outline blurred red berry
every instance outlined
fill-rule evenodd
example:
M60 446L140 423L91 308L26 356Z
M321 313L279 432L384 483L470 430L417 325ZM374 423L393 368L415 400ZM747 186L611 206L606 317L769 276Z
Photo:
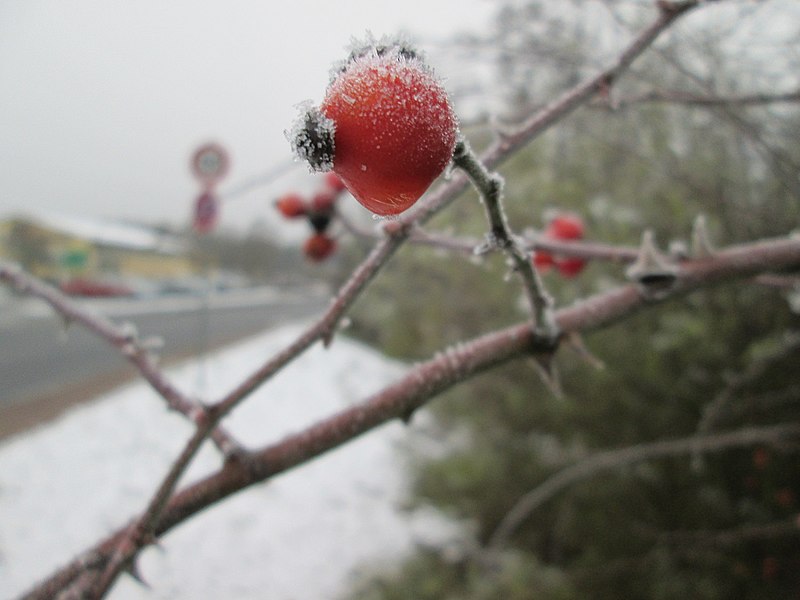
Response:
M315 212L325 213L329 213L332 211L337 199L336 193L329 189L326 189L314 195L311 201L311 210Z
M777 504L783 508L790 508L794 503L794 494L791 489L787 488L781 488L775 492L775 500Z
M335 172L329 172L325 174L325 186L335 194L338 194L346 190L346 186Z
M762 578L765 580L774 580L777 576L780 570L780 565L778 561L774 556L768 556L763 559L762 564Z
M542 236L547 239L561 241L578 240L584 238L585 230L583 222L579 216L568 213L564 213L553 218L543 232ZM554 257L549 253L538 251L533 255L533 266L543 272L554 266L562 276L570 278L577 276L586 266L586 259L571 257Z
M323 233L316 233L307 239L304 245L304 253L308 259L314 262L319 262L330 256L336 250L336 241L332 238Z
M562 276L569 278L575 277L586 267L586 262L584 259L576 258L563 258L555 260L556 268Z
M298 218L306 215L307 209L305 200L301 196L291 193L283 196L277 200L276 199L275 205L279 212L286 218Z
M760 481L759 478L752 474L748 474L742 478L742 482L746 489L752 492L756 490L759 486Z
M770 461L770 456L768 450L762 447L757 447L753 452L752 457L753 465L756 469L761 470L766 468Z
M431 72L415 55L398 47L384 46L356 54L334 78L319 109L310 109L293 131L292 142L296 152L316 170L333 170L357 201L374 213L381 215L399 214L414 204L451 160L457 136L457 121L445 90Z
M565 213L557 216L551 220L545 231L545 236L558 240L576 240L583 239L585 232L584 224L579 216L573 214Z
M552 255L541 251L535 251L533 258L533 264L536 269L540 271L544 272L550 269L554 266L555 262Z

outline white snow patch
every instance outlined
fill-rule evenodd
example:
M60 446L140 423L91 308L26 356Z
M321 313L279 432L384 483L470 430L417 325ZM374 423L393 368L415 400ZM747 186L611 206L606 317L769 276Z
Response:
M422 432L393 423L272 481L245 491L188 521L165 536L162 550L150 549L142 555L141 570L153 589L144 589L126 575L109 595L112 600L193 599L327 599L338 595L361 565L388 560L410 550L415 542L445 541L458 533L452 524L425 511L400 512L406 489L399 444ZM74 409L58 421L0 445L0 598L17 596L143 508L148 497L191 432L184 419L167 412L162 401L142 382L119 389L94 403ZM405 368L356 343L340 337L328 351L316 346L249 399L225 423L244 444L264 445L275 441L380 389L401 375ZM205 359L208 397L218 397L300 333L303 324L294 324L264 334ZM195 479L220 464L215 451L206 447L186 479ZM192 362L169 372L176 384L188 389L196 379L198 365Z

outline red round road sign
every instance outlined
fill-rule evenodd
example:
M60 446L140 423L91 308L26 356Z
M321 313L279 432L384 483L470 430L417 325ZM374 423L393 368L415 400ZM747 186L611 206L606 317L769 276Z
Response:
M227 151L220 145L216 143L209 143L203 145L196 149L192 156L191 163L191 170L197 179L206 186L212 186L225 176L229 168L229 157Z
M219 202L215 195L209 191L205 191L198 196L195 202L193 220L193 228L199 233L207 233L211 231L217 223L219 216Z

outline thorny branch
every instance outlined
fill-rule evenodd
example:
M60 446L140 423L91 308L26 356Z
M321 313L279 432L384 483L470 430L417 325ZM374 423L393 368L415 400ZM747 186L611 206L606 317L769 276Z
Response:
M146 351L103 321L86 319L46 289L38 287L12 267L2 267L3 278L28 288L29 292L44 298L63 315L74 318L122 350L156 390L196 423L196 430L142 515L129 527L125 527L30 593L30 598L51 598L59 592L100 598L124 568L132 569L139 550L180 521L236 491L299 464L393 418L406 417L430 398L451 386L497 364L538 348L527 323L482 337L417 367L409 376L357 406L261 451L245 452L219 428L220 421L248 395L319 340L329 344L342 317L393 254L415 230L452 201L467 185L467 177L458 172L400 218L382 225L384 236L342 287L325 313L290 345L269 360L221 399L199 408L168 383ZM699 0L674 2L660 1L657 19L636 36L611 67L578 85L510 131L500 132L497 140L475 162L489 170L610 85L679 17L703 3ZM764 246L747 248L747 262L740 264L736 250L682 268L671 293L683 293L696 287L798 263L796 241L775 240ZM556 324L564 330L578 331L600 327L626 316L647 302L636 286L626 286L556 313ZM229 455L235 447L237 460L228 460L217 473L175 494L174 490L180 477L202 443L210 435ZM753 255L766 261L752 260Z
M545 340L554 344L558 336L558 331L552 316L553 300L546 291L539 275L533 266L530 255L516 235L512 232L502 205L502 192L503 180L498 174L489 172L477 159L465 140L460 140L456 146L453 159L455 165L465 172L481 194L490 226L490 232L484 245L479 251L483 252L498 248L505 252L523 283L534 321L534 331Z
M134 327L127 324L118 325L103 316L85 309L53 287L26 273L16 265L0 262L0 281L6 282L20 292L43 299L64 319L66 324L77 323L118 349L125 358L132 363L141 375L166 402L169 407L193 421L197 420L204 410L202 406L187 396L170 382L160 367L151 349L146 342L139 339ZM223 428L216 428L211 437L214 442L224 455L229 457L241 451L241 445Z
M218 471L172 495L154 522L152 536L142 541L151 541L203 509L232 494L297 466L393 419L404 419L433 397L454 385L495 366L536 351L536 338L526 322L466 342L413 368L400 380L357 404L277 443L252 451L241 461L228 461ZM732 280L751 277L761 272L800 268L800 239L780 238L721 249L714 256L682 263L669 297ZM638 286L630 284L588 298L572 306L556 311L555 318L560 329L566 333L591 331L603 328L657 303L641 293ZM121 545L129 541L130 530L126 527L104 540L31 592L26 599L49 599L77 580L86 569L81 566L89 562L96 568L103 568Z
M327 344L331 340L338 322L367 285L410 234L415 225L422 224L447 205L466 186L466 179L458 173L448 183L442 186L425 201L418 203L422 208L410 210L396 221L391 221L384 225L385 238L379 242L342 288L327 312L289 347L267 362L209 410L206 421L201 427L210 433L218 422L250 393L320 339ZM580 84L522 124L513 132L504 135L479 158L487 169L495 165L594 96L598 92L604 90L680 16L700 4L700 0L679 2L658 2L659 14L651 25L643 30L622 53L614 65L585 83ZM116 561L103 578L111 582L130 559ZM139 542L124 544L131 551L124 553L132 558L141 546ZM148 532L133 528L138 540L146 540ZM159 495L170 492L170 486L160 486ZM149 507L157 507L163 504L155 497ZM145 513L139 522L149 522L153 519ZM195 435L188 445L194 445Z

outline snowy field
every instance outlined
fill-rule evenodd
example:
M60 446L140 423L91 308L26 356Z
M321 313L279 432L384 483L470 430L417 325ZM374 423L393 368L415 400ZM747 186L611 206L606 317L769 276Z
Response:
M429 511L404 512L403 446L427 441L418 419L410 428L396 422L265 484L250 489L201 514L166 535L161 549L148 549L141 558L141 572L152 588L142 587L125 575L110 594L112 600L335 599L364 565L378 565L411 549L414 543L437 543L457 534L455 528ZM14 598L97 539L120 526L145 505L146 500L191 431L182 418L166 411L163 402L144 383L135 383L75 409L57 421L0 445L0 599ZM263 445L354 402L399 377L404 368L369 349L340 336L328 351L316 346L243 404L225 423L244 444ZM203 396L217 398L255 368L263 359L295 338L303 324L293 324L255 337L203 360L170 370L171 378L184 389L195 392L199 382L206 382ZM208 447L186 477L191 480L216 467L220 459Z

